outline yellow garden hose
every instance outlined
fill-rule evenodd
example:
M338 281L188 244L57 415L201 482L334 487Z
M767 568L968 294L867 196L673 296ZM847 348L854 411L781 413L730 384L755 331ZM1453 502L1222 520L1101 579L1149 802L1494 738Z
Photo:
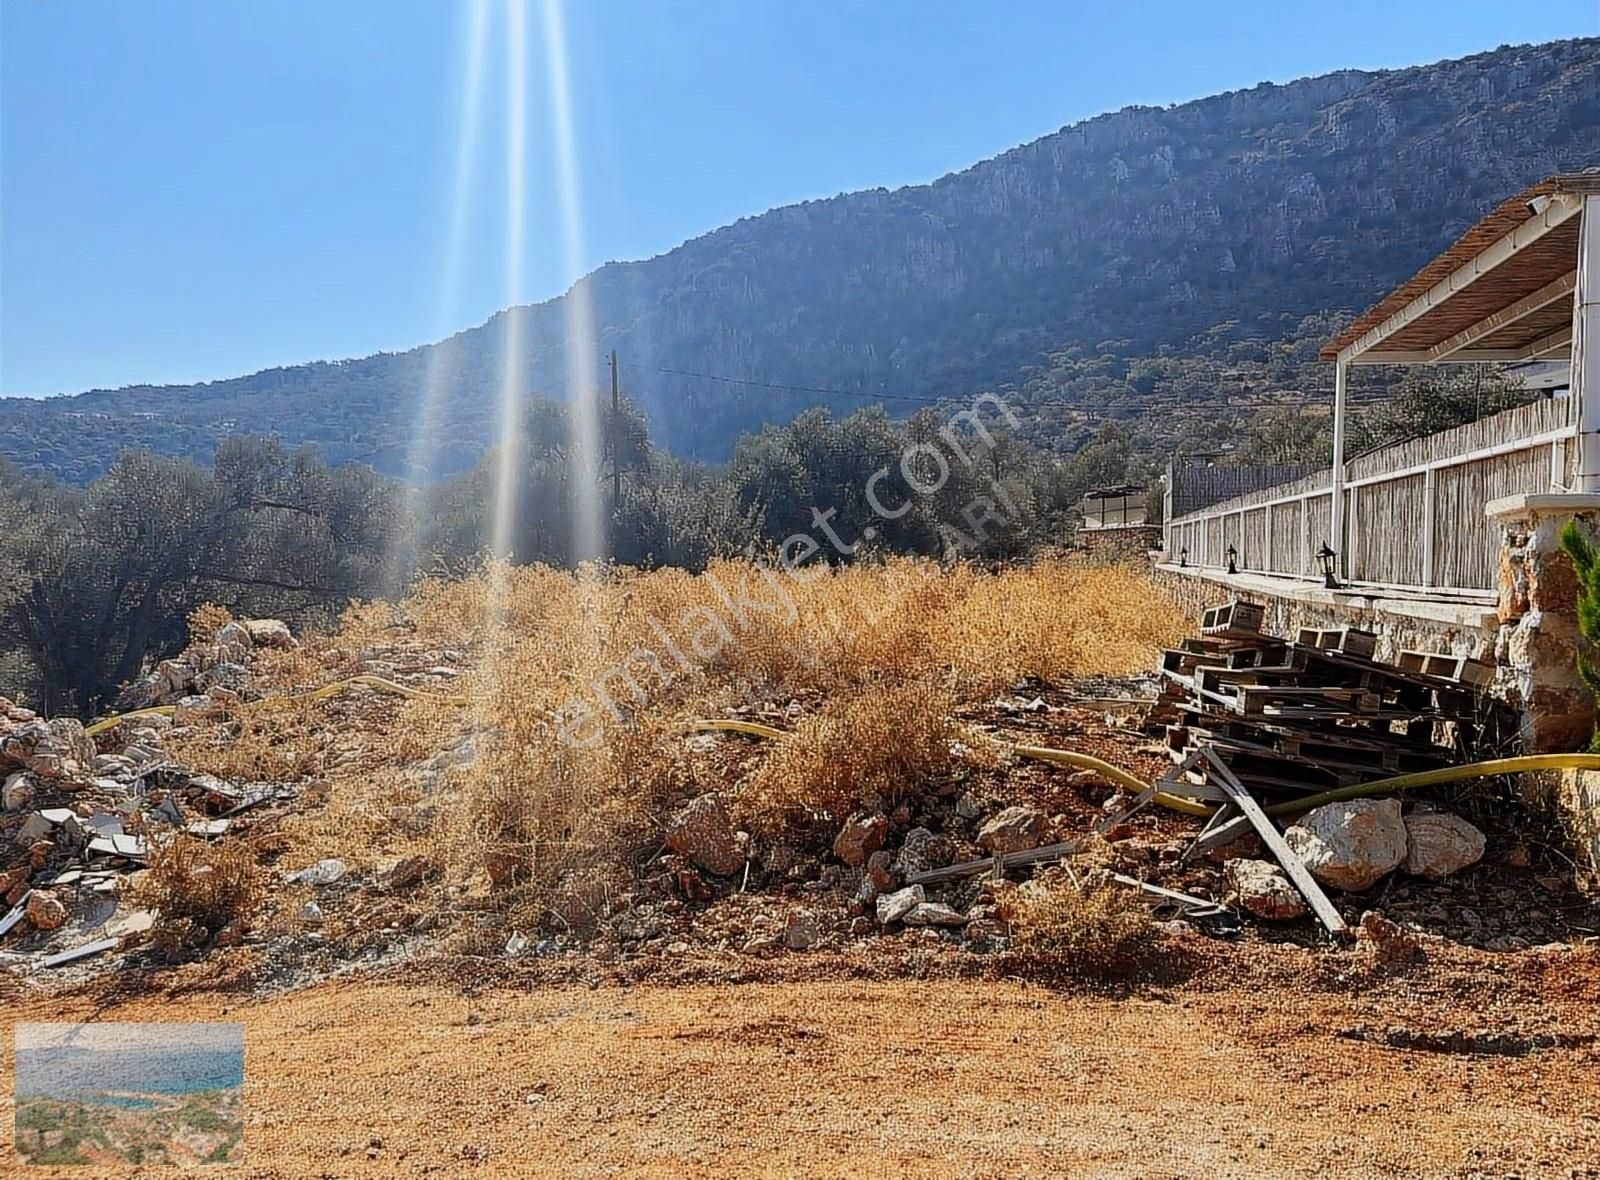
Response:
M1264 808L1269 815L1297 814L1323 804L1472 779L1542 770L1571 769L1600 771L1600 754L1556 753L1502 758L1382 779L1305 796ZM1011 743L989 738L991 743L1019 757L1093 771L1137 795L1149 786L1129 773L1090 755L1057 749ZM735 732L768 739L787 737L786 731L753 722L730 720L694 720L686 724L689 730ZM1152 800L1171 810L1198 817L1209 817L1214 811L1203 803L1160 791Z
M1600 771L1600 754L1556 753L1510 757L1408 774L1330 790L1264 808L1270 814L1279 815L1303 811L1324 804L1421 787L1461 781L1469 779L1542 770L1572 769Z
M305 693L267 698L246 703L246 707L259 707L268 705L323 700L351 687L362 686L412 699L434 700L442 704L465 706L471 703L467 697L431 693L404 685L371 674L361 674L340 680ZM126 721L147 716L171 716L175 710L175 705L162 705L136 710L100 719L85 728L85 733L92 737Z
M1090 770L1136 794L1147 790L1147 785L1134 776L1109 763L1089 755L1049 748L1011 743L981 735L994 745L1016 756L1081 769ZM757 723L734 720L707 719L688 721L686 728L692 731L713 731L734 732L767 739L776 739L788 736L786 731ZM1210 809L1200 803L1159 791L1152 800L1175 811L1202 817L1210 815Z

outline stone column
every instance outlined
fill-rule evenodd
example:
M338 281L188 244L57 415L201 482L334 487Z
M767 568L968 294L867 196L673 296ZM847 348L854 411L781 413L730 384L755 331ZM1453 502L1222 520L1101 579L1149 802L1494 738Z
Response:
M1499 576L1499 614L1502 621L1496 644L1496 659L1510 677L1508 698L1523 714L1522 736L1526 753L1581 750L1587 747L1596 725L1596 696L1577 673L1576 654L1582 646L1594 660L1600 656L1579 634L1576 620L1576 574L1560 543L1559 534L1568 520L1576 519L1600 543L1600 495L1555 493L1518 495L1491 502L1487 512L1502 528Z

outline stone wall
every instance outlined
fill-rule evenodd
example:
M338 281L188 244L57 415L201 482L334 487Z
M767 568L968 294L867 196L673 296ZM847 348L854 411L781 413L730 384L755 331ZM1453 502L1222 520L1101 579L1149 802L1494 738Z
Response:
M1492 611L1463 608L1435 608L1430 613L1426 604L1405 604L1413 609L1403 612L1394 600L1327 591L1301 583L1290 593L1274 593L1249 576L1229 577L1211 572L1204 574L1183 574L1156 567L1151 577L1197 625L1203 609L1235 598L1259 604L1265 608L1264 630L1271 634L1293 638L1303 626L1321 629L1349 626L1369 630L1378 635L1377 659L1393 663L1401 650L1416 649L1493 660L1498 628Z

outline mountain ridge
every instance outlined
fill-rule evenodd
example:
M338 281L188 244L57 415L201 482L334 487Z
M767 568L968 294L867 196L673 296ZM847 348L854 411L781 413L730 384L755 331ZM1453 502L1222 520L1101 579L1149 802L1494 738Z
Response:
M22 466L82 482L104 468L122 441L204 458L217 438L236 430L316 443L336 462L362 461L394 473L441 475L470 465L494 433L499 341L509 315L522 321L529 391L560 391L565 377L563 302L585 292L594 301L594 353L622 351L625 389L641 403L659 440L677 452L718 458L738 432L785 419L818 400L841 411L881 395L949 396L1025 384L1064 349L1133 360L1187 347L1220 324L1273 340L1286 320L1360 309L1417 268L1497 200L1546 174L1600 162L1600 38L1501 48L1429 65L1370 71L1353 69L1229 91L1169 106L1132 106L1093 116L923 184L865 189L779 206L708 231L648 259L604 263L559 297L506 309L437 343L184 385L134 385L42 399L0 399L0 452ZM448 388L437 467L430 473L405 473L404 455L434 351ZM765 390L756 398L733 385L663 373L662 369L842 391L838 397Z

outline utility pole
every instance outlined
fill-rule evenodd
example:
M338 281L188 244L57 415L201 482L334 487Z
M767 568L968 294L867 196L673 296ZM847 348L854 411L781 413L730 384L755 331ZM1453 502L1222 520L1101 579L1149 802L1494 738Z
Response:
M611 380L611 399L612 421L611 435L613 467L613 511L620 507L621 483L620 455L621 437L621 428L618 354L614 348L610 353L609 360Z

